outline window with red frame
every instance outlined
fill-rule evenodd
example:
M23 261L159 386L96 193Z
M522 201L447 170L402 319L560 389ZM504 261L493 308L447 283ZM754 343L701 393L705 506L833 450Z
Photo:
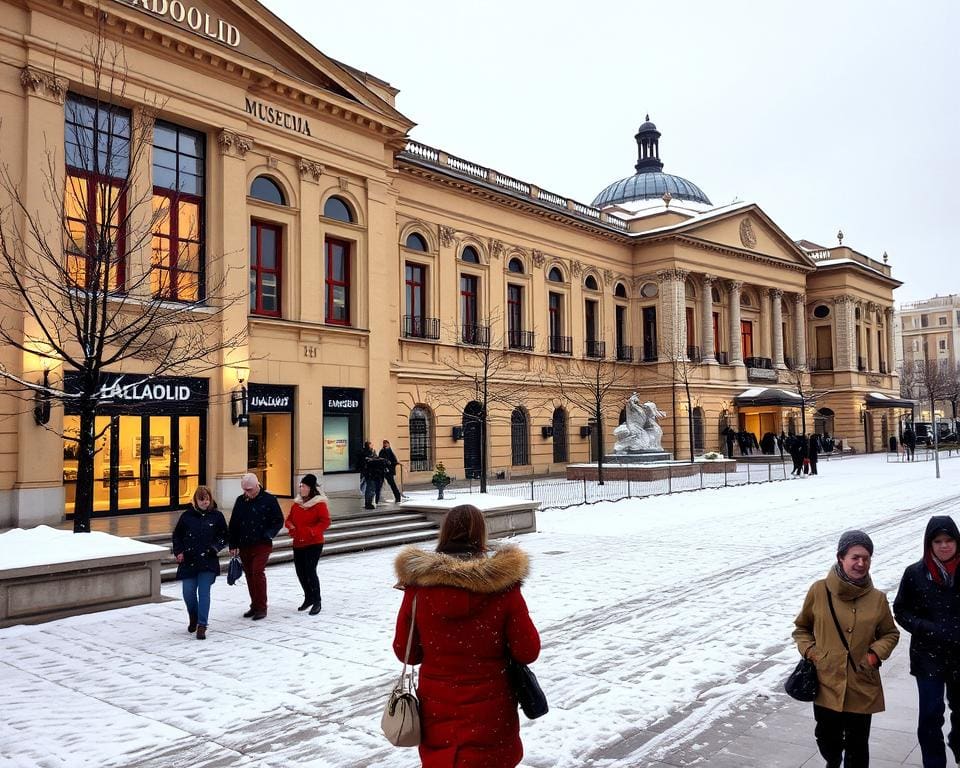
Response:
M263 222L255 221L250 224L250 312L254 314L273 316L281 316L280 292L281 288L282 238L281 227Z
M65 156L66 174L64 196L64 242L66 278L71 286L86 290L123 291L125 278L125 230L127 210L126 194L129 177L131 124L129 111L112 105L68 93L65 102Z
M426 304L425 279L426 269L423 265L407 262L405 266L405 311L408 318L408 327L405 335L417 337L422 337L425 331L424 322L426 311Z
M344 241L332 239L326 239L326 323L345 325L350 324L350 244Z
M203 277L204 267L203 232L205 161L205 139L204 134L159 121L154 126L153 153L153 201L155 220L152 247L151 287L154 295L172 300L195 302L203 299Z

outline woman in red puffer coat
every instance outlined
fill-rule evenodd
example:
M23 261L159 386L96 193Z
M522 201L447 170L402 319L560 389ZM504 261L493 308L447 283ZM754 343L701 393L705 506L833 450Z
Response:
M470 504L451 508L444 521L436 553L405 547L395 561L399 587L404 590L393 647L398 659L403 660L412 614L413 598L417 596L415 627L410 663L421 664L417 688L421 711L422 739L419 749L423 768L514 768L522 758L517 701L509 687L506 674L507 655L526 665L538 658L541 638L531 620L519 586L529 571L529 557L512 544L488 550L483 514Z
M317 615L321 610L321 593L317 570L319 559L323 550L324 534L331 524L330 515L326 498L319 489L316 476L308 473L303 478L300 485L300 494L296 499L284 524L293 540L294 563L297 576L304 593L304 600L297 610L310 609L309 615Z

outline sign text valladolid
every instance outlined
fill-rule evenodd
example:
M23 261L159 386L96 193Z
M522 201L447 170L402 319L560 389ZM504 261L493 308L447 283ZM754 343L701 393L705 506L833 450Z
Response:
M164 18L168 18L176 23L184 25L194 32L232 47L238 47L240 43L240 33L237 27L197 7L178 0L114 0L125 5L141 9L145 12Z

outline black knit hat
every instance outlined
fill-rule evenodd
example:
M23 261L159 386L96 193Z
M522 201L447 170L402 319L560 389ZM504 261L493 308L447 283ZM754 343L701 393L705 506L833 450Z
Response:
M874 546L872 541L866 533L860 530L853 529L845 532L841 535L838 543L837 556L844 557L849 549L854 546L861 546L865 548L872 557Z
M307 474L302 477L301 483L308 486L311 490L312 495L315 495L319 493L318 482L316 475L312 474Z

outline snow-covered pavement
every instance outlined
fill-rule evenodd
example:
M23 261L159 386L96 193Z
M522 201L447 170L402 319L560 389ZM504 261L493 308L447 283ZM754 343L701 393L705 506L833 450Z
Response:
M923 528L930 514L960 514L960 458L943 462L943 479L934 481L932 464L887 464L882 455L821 462L819 477L540 512L539 531L518 540L532 554L533 570L523 590L545 645L535 669L550 700L551 712L539 721L522 723L526 766L650 766L755 695L777 689L796 656L789 639L793 620L809 582L827 573L840 531L862 526L876 544L873 574L878 587L894 592L904 565L919 558ZM270 614L263 622L241 619L247 604L245 587L216 582L208 641L199 642L185 632L185 612L179 600L0 631L0 767L111 766L238 768L416 766L416 751L391 748L379 733L379 717L391 679L399 670L390 648L400 594L391 589L393 549L321 560L324 611L316 618L295 611L301 598L291 564L269 570ZM178 585L170 584L163 592L178 598ZM896 653L906 654L906 634Z

